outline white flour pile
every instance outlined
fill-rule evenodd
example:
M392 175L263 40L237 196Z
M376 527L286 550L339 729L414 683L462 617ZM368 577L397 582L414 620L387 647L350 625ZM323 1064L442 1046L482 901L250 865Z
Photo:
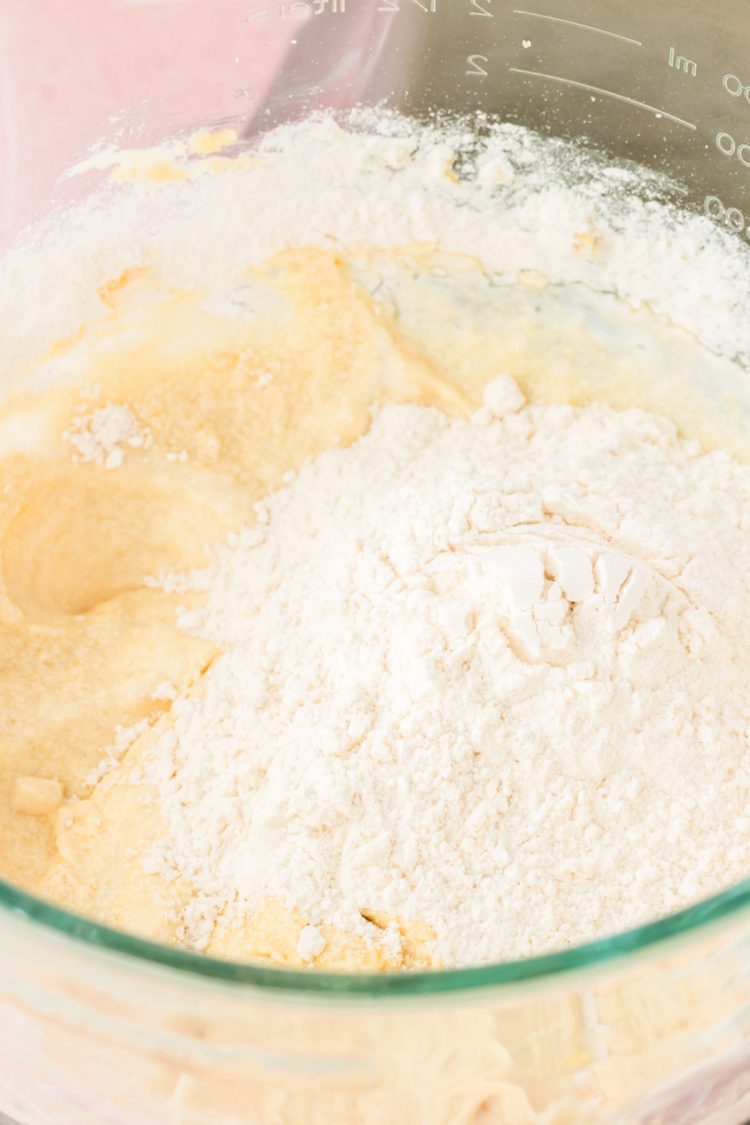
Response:
M527 955L596 937L679 908L747 874L750 863L750 701L750 469L678 439L671 422L639 411L618 413L604 407L525 406L514 382L504 377L489 388L485 407L468 420L452 420L430 408L389 405L376 415L370 432L350 449L329 451L305 466L291 484L257 507L257 526L244 530L194 582L209 592L206 610L183 615L183 626L215 640L225 651L206 675L202 697L176 700L173 726L148 763L169 831L153 864L189 877L199 892L186 923L193 942L205 941L217 911L236 901L239 909L274 899L299 909L307 921L368 934L361 909L429 923L437 933L436 956L450 965ZM303 935L307 951L320 944L313 928Z

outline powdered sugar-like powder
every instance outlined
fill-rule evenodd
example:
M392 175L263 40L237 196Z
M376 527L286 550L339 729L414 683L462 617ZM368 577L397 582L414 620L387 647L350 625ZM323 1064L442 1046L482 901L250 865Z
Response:
M182 626L218 642L224 652L206 675L201 696L174 702L174 725L155 747L148 767L169 831L152 862L191 879L197 890L187 936L204 941L216 912L233 902L252 910L271 897L299 910L313 928L326 923L367 935L363 911L426 922L436 931L436 956L448 965L517 957L589 939L676 909L746 874L750 791L750 655L750 469L679 439L671 422L640 411L616 412L605 407L522 406L518 389L506 378L488 389L485 407L468 420L451 420L433 408L387 405L375 416L370 432L350 449L331 451L306 464L293 482L257 507L258 521L192 581L209 592L206 609L182 614Z
M142 427L130 408L123 404L109 404L76 417L72 425L63 436L75 448L78 459L100 465L107 469L116 469L124 463L124 448L143 448L151 445L151 435Z

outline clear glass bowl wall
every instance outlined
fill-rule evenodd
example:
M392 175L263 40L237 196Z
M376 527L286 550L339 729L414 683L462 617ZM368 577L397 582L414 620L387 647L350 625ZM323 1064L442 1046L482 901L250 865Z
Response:
M143 942L67 914L0 883L0 1114L27 1125L55 1122L312 1125L605 1122L741 1125L750 1115L750 883L677 916L606 941L544 958L472 970L394 977L313 975L218 962ZM612 154L673 173L685 186L685 203L741 230L736 215L750 214L750 26L743 0L723 5L721 29L700 6L683 2L649 6L617 0L565 0L524 12L501 0L259 0L161 0L71 0L66 4L6 0L0 12L0 146L0 235L5 245L28 223L76 197L81 180L58 183L58 176L98 138L115 137L121 146L147 144L177 130L221 120L261 129L313 108L382 100L419 116L434 109L492 111L555 135L580 136Z

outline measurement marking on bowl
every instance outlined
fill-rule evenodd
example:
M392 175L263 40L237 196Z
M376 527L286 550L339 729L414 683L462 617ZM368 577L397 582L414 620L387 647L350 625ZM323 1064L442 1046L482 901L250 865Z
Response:
M621 94L588 84L563 77L515 67L508 67L510 72L543 79L582 89L647 110L655 115L672 121L692 130L696 130L697 126L662 109Z
M744 96L745 100L750 104L750 84L744 85L741 79L736 74L728 73L724 75L722 84L725 91L733 97L738 98Z
M568 25L591 31L639 46L643 46L642 42L621 34L605 29L556 16L527 10L513 9L513 14L523 15Z
M709 195L704 198L704 213L715 221L728 227L733 233L744 234L750 239L750 220L739 208L732 206L727 207L720 198L714 195Z

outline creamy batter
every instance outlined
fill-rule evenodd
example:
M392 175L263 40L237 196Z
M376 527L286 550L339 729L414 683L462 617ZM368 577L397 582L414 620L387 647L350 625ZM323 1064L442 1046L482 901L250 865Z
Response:
M391 400L431 405L457 417L477 407L484 387L500 371L511 370L530 396L586 402L592 378L608 376L609 397L660 394L626 353L603 357L590 333L560 313L553 353L544 316L517 315L525 301L537 302L545 280L534 277L498 302L478 262L416 247L389 254L360 248L347 254L314 248L286 251L247 273L229 292L163 291L145 269L112 278L99 292L106 314L36 362L37 370L62 362L76 377L37 394L11 394L0 418L0 534L2 545L0 703L6 722L0 765L0 864L3 875L45 898L123 929L166 942L186 942L193 889L186 879L167 879L148 859L165 832L153 790L142 778L144 755L170 725L174 697L201 691L202 678L219 653L213 644L177 628L177 609L200 605L202 594L165 588L158 576L205 565L211 548L254 518L254 506L312 456L333 446L348 445L369 429L372 406ZM363 969L413 968L434 963L432 930L373 911L365 915L376 931L397 927L398 942L375 942L328 926L323 943L299 913L272 899L246 916L220 916L202 948L209 953L280 963ZM663 347L686 347L677 335Z
M144 858L162 830L149 790L132 782L144 744L169 721L170 701L178 691L199 690L200 677L217 654L210 644L188 637L175 625L175 610L186 598L160 590L148 581L165 569L185 570L206 563L207 549L252 518L252 505L312 455L331 446L349 443L368 428L371 407L389 397L463 410L472 391L454 386L428 360L413 352L338 255L312 249L285 253L248 274L231 294L157 291L146 272L115 277L99 294L109 311L96 326L56 345L41 364L64 360L76 373L75 383L30 396L18 392L5 404L1 421L0 520L3 553L0 702L6 722L0 765L0 862L4 876L67 907L161 941L179 941L179 921L192 889L144 872ZM218 925L208 951L295 964L303 921L272 901L239 930ZM378 969L426 963L425 932L412 925L397 958L345 935L329 941L321 964Z

